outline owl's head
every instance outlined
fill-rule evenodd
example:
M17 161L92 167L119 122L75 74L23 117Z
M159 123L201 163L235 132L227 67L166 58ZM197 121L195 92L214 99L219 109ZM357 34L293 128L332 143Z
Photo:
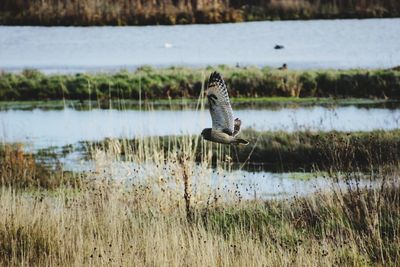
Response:
M211 130L213 129L209 128L205 128L201 133L202 137L206 140L210 140L211 138Z

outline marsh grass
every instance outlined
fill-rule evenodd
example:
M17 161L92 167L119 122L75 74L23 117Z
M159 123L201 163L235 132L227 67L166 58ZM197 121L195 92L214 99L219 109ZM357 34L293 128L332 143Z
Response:
M138 139L135 149L125 140L108 140L100 146L92 147L94 168L82 177L79 188L63 182L60 175L53 175L57 170L45 173L61 179L57 186L43 187L19 187L19 183L3 183L0 190L0 265L12 266L76 265L137 266L178 266L182 265L207 266L223 265L240 266L248 265L259 266L383 265L394 266L399 264L400 209L399 173L396 167L371 172L369 176L379 184L366 189L353 181L356 173L351 172L331 173L333 178L348 181L347 188L339 187L304 197L271 200L243 199L228 188L216 189L210 178L212 161L216 158L218 177L229 176L231 166L226 147L203 142L189 136L170 138L168 150L164 150L159 138ZM37 179L33 159L16 148L16 152L5 152L15 170L8 177L19 181L19 177ZM201 161L196 163L198 147L201 147Z
M218 187L219 180L230 179L233 162L239 158L229 147L202 141L199 136L175 136L164 138L155 137L117 140L109 139L99 143L87 143L93 167L74 183L65 179L65 172L60 169L48 169L20 147L5 145L0 151L2 184L0 188L0 265L11 266L87 266L264 266L381 265L396 266L400 264L400 203L398 160L389 163L391 168L370 167L363 173L357 169L343 169L348 161L355 160L360 142L344 134L336 138L328 134L323 136L326 147L322 146L326 154L320 154L334 164L327 178L348 183L345 189L339 186L304 197L297 196L272 200L245 199L232 187ZM244 135L253 135L254 146L243 154L246 162L255 152L256 145L275 148L293 148L294 141L303 150L315 136L311 133L299 134L294 137L281 132L275 138L280 144L271 143L269 134L250 131ZM375 143L368 140L366 144L377 145L387 138L397 140L398 132L378 133L381 138ZM358 183L366 172L377 186L363 187ZM383 164L386 151L375 149L371 153L380 160L373 163ZM198 95L197 108L204 109L203 82ZM383 146L392 150L395 157L398 146ZM210 174L217 171L216 181ZM343 158L338 151L346 151ZM280 164L287 164L281 159Z
M399 130L363 132L339 132L335 131L327 132L300 131L291 133L283 132L262 132L249 129L244 129L241 134L246 139L250 141L250 145L236 147L215 145L199 140L199 136L181 136L143 137L132 139L106 140L98 142L83 142L83 153L87 155L88 160L93 157L99 149L108 151L117 141L120 145L118 151L119 159L125 161L132 161L139 162L149 159L156 160L158 165L175 159L170 152L174 151L189 150L191 154L191 159L204 166L221 167L227 169L256 167L270 171L278 172L295 171L365 171L378 170L382 168L399 165L400 145L400 134ZM144 147L151 147L149 150Z
M36 195L25 192L16 192L10 187L2 187L0 194L0 263L9 266L77 265L138 266L227 265L278 266L362 265L376 265L397 266L400 260L399 249L400 220L399 207L399 186L387 184L377 189L355 191L339 194L323 192L308 197L283 200L218 202L214 201L196 204L191 210L192 218L188 221L184 197L173 199L169 191L161 192L153 190L153 185L129 186L107 181L88 182L78 193L72 193L62 188L50 194L46 191Z
M79 187L79 178L74 176L71 172L63 172L60 165L55 167L56 171L52 171L44 162L38 162L35 154L26 152L22 144L2 144L0 147L0 185L3 186L21 189L36 188L41 188L50 189L57 188L63 185L67 185L73 187Z

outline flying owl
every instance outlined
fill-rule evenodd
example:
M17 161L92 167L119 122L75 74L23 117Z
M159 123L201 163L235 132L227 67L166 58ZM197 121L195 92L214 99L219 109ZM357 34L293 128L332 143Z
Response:
M207 95L210 112L212 119L212 128L204 128L201 134L204 139L210 141L225 144L235 144L233 145L242 144L247 145L249 142L243 139L237 137L240 131L241 124L241 120L237 118L233 120L233 111L230 102L226 85L220 74L217 72L213 72L210 76L207 91Z

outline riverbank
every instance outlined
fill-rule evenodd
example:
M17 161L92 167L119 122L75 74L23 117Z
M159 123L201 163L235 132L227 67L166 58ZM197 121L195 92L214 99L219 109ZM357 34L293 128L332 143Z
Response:
M215 70L221 72L229 88L230 97L244 98L249 97L255 98L264 97L286 97L301 98L308 97L319 98L323 97L344 98L400 99L400 71L396 69L368 70L313 70L301 71L251 67L237 68L225 66L204 69L176 67L157 69L144 65L133 72L123 71L113 74L100 73L96 74L61 74L47 75L35 70L26 70L21 73L0 73L0 101L55 100L91 100L100 103L106 103L113 99L149 100L156 99L198 98L206 85L209 74Z
M396 0L383 1L369 0L360 2L338 1L331 0L317 1L308 0L292 1L247 1L236 0L227 2L220 0L210 2L202 0L188 1L131 1L125 0L113 1L107 0L95 1L89 0L76 2L66 1L58 1L57 4L49 0L17 2L10 0L0 2L0 25L31 25L54 26L86 26L109 25L162 25L233 22L266 20L327 19L400 17L400 4Z

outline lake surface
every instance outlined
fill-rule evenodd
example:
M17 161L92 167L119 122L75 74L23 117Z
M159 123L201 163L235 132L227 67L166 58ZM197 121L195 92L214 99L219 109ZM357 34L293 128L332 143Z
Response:
M192 134L200 134L202 129L211 126L211 118L208 111L185 110L181 111L165 110L140 111L136 110L106 110L96 109L88 111L79 111L69 108L61 110L4 110L0 111L0 141L7 142L22 142L32 144L34 148L45 148L51 146L61 146L86 140L90 141L101 140L107 137L114 138L131 138L139 136L154 136ZM257 130L286 131L299 131L303 130L326 131L336 130L341 131L369 131L379 129L389 130L400 128L400 109L366 108L358 108L354 106L331 108L314 106L314 107L271 109L243 109L235 111L235 117L240 117L244 128L252 128Z
M159 66L179 65L200 66L220 64L241 65L251 64L277 67L286 62L290 68L302 69L307 68L384 68L400 65L400 19L368 19L364 20L332 20L253 22L230 24L127 27L14 27L0 26L0 70L20 70L24 68L37 68L46 72L108 71L123 68L131 69L144 64ZM285 49L277 50L273 49L276 44L284 45Z

